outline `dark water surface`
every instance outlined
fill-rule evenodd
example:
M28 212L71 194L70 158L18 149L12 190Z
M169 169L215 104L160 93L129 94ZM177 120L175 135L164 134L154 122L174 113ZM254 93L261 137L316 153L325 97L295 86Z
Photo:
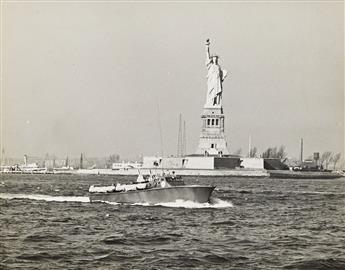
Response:
M213 269L345 269L345 179L329 180L303 180L228 178L185 178L186 182L195 183L212 183L217 185L211 204L195 204L187 202L155 206L96 203L88 203L87 191L90 184L100 183L109 184L117 181L126 182L134 178L126 177L93 176L51 175L1 175L0 188L0 269Z

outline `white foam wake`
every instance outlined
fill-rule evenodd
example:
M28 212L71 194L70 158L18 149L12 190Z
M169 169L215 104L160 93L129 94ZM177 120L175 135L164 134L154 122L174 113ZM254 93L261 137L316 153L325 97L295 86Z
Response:
M64 202L90 202L89 197L79 196L54 196L38 194L14 194L4 193L0 193L0 199L22 199L41 200L45 201Z
M152 205L145 203L135 203L130 205L151 206L159 206L179 208L224 208L233 207L233 204L231 202L222 200L217 198L211 198L211 202L207 203L199 203L191 201L178 200L174 202L164 203L160 203ZM22 199L39 200L53 202L90 202L89 197L81 196L54 196L38 194L20 194L0 193L0 199ZM104 203L114 205L118 205L122 203L120 203L104 201Z
M168 207L187 208L224 208L233 207L233 205L231 202L222 200L217 198L213 198L210 203L199 203L191 201L188 201L178 200L175 202L163 203L155 204L155 205Z
M103 201L97 201L99 202L108 204L113 205L117 205L122 204L117 202Z
M224 208L233 207L233 205L231 202L222 200L220 199L214 198L213 200L212 198L210 203L199 203L191 201L178 200L174 202L160 203L155 204L143 203L132 203L128 205L139 206L150 206L148 207L156 206L160 206L176 208ZM101 201L101 202L112 205L118 205L122 203L105 201Z

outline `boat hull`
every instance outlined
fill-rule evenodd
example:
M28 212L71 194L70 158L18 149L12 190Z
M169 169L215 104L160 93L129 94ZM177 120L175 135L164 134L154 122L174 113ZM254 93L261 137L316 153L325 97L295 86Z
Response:
M146 203L153 204L170 202L174 202L178 200L191 201L195 202L202 203L208 202L213 191L215 186L186 185L184 186L176 186L161 188L155 188L149 189L124 192L100 193L94 193L90 194L90 202L97 202L101 201L123 203Z

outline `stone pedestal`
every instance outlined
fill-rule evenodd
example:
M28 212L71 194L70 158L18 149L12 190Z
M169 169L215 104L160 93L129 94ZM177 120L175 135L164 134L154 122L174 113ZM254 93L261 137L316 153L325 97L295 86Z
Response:
M202 130L200 136L198 148L195 154L202 155L208 155L213 156L215 155L220 156L225 155L229 155L229 152L227 148L227 144L225 135L224 130L224 117L223 110L221 106L209 108L205 107L201 116L202 122Z

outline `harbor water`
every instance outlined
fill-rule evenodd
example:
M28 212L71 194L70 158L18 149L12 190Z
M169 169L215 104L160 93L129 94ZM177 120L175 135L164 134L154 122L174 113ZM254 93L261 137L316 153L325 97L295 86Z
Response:
M213 184L217 186L210 203L201 204L181 201L158 205L127 205L112 203L90 203L87 195L90 184L110 184L118 182L124 183L135 179L135 177L76 175L21 175L1 174L0 186L0 269L266 269L345 269L345 179L325 180L298 180L259 178L211 178L183 177L187 184Z

